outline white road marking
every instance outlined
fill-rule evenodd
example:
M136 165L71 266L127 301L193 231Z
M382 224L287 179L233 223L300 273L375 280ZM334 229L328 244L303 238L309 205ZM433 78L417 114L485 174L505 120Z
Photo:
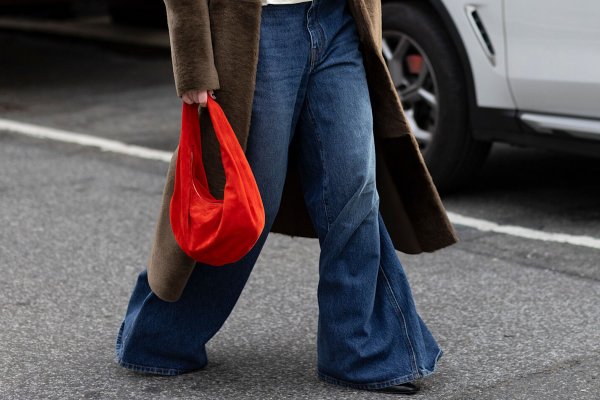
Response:
M84 146L96 147L103 151L107 151L142 158L170 162L172 156L172 152L157 150L145 147L127 144L123 142L102 138L85 134L14 121L0 118L0 130L3 130L33 137L77 144ZM600 249L600 239L588 236L546 232L519 226L507 225L502 225L489 221L465 216L448 211L448 215L452 223L473 228L481 231L494 232L535 240L550 242L565 243L578 246Z
M140 146L127 144L123 142L98 137L81 133L62 130L31 124L14 121L0 118L0 130L8 131L28 136L39 138L71 143L78 144L84 146L96 147L103 151L107 151L142 158L170 162L172 156L172 152L157 150Z
M496 232L529 239L545 241L549 242L566 243L574 245L588 247L596 249L600 249L600 239L589 236L547 232L513 225L502 225L489 221L465 216L452 212L447 212L452 223L473 228L482 231Z

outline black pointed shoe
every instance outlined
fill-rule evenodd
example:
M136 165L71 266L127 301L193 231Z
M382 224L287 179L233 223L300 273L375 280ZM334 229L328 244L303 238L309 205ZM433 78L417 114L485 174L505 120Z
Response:
M400 384L378 389L370 389L379 392L398 394L410 395L415 394L420 390L420 387L411 382Z

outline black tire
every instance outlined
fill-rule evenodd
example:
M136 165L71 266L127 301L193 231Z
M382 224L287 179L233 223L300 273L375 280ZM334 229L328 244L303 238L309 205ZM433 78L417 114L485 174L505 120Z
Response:
M394 31L402 33L416 42L428 58L437 81L437 90L438 118L430 140L421 151L437 188L441 193L457 189L469 183L482 166L490 150L491 142L474 140L469 123L468 94L464 72L455 48L448 34L433 9L421 2L409 1L400 1L392 3L385 3L382 10L383 36Z

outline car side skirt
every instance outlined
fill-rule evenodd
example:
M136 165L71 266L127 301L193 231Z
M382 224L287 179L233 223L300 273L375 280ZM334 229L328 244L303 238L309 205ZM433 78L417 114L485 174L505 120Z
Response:
M537 128L532 127L532 125L521 120L521 116L532 116L532 113L503 109L478 107L471 117L476 123L473 127L473 136L479 140L503 142L509 144L527 147L534 147L596 157L600 157L600 140L578 137L565 130L555 129L551 131L542 132ZM562 118L555 116L546 116L550 118Z

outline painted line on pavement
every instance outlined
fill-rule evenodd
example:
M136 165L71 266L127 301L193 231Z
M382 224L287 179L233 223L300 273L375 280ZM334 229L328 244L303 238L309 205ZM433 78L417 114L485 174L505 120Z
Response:
M12 132L27 136L64 142L78 144L83 146L96 147L103 151L113 152L130 156L163 161L170 162L172 156L172 152L157 150L141 146L133 145L118 141L94 136L81 133L68 131L4 119L0 118L0 130Z
M447 213L452 223L473 228L486 232L496 232L518 237L549 242L566 243L574 245L588 247L596 249L600 249L600 239L589 236L547 232L513 225L502 225L489 221L465 216L449 211Z
M81 133L68 131L4 119L0 118L0 130L3 130L27 136L76 144L84 146L95 147L101 150L142 158L170 162L172 156L172 152L157 150L140 146L127 144L123 142L98 137ZM476 229L480 231L500 233L518 237L541 241L563 243L591 248L600 249L600 239L589 236L547 232L513 225L502 225L489 221L465 216L448 211L448 215L452 223Z

